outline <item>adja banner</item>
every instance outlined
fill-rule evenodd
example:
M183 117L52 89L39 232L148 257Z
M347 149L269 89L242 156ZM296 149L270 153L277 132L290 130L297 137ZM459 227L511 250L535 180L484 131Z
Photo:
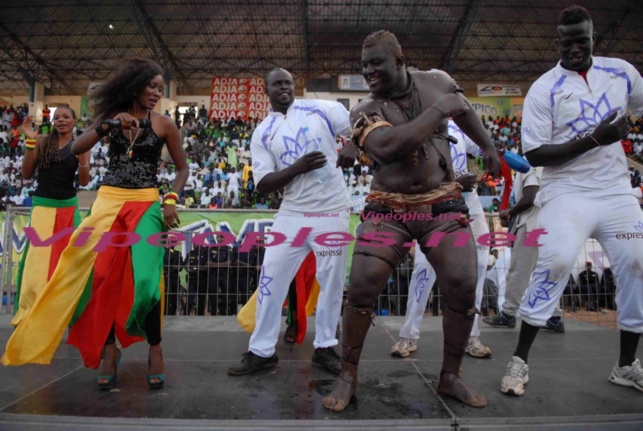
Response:
M264 93L264 80L261 78L230 78L216 77L212 79L209 118L215 117L219 119L228 119L232 117L236 118L241 117L244 121L250 117L262 119L266 116L270 108L268 97Z

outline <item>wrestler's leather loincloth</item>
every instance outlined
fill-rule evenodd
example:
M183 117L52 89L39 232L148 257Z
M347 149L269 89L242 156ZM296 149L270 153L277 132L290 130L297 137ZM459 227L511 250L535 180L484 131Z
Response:
M357 229L357 240L353 255L358 254L377 257L387 262L394 269L411 249L413 239L417 240L423 253L427 253L430 248L425 245L433 233L442 232L447 234L457 232L466 232L471 236L471 230L469 226L469 210L465 203L464 199L460 197L431 205L422 205L403 208L393 208L370 201L365 207L362 214L370 217L362 222ZM370 240L363 237L365 233L386 232L386 239L395 241L394 245L384 245L378 240ZM383 215L386 219L379 218L375 219L377 213ZM403 221L405 213L407 221ZM423 213L423 217L418 216Z

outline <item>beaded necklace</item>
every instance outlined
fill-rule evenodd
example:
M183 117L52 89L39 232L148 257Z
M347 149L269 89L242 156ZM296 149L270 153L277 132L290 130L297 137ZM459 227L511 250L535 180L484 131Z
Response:
M128 131L128 136L130 143L127 153L130 159L132 158L134 153L133 150L135 143L142 131L142 127L139 127L138 130L133 139L132 138L132 132L130 128ZM146 119L150 119L150 111L148 110L146 115L145 117ZM128 109L128 113L129 115L129 111Z

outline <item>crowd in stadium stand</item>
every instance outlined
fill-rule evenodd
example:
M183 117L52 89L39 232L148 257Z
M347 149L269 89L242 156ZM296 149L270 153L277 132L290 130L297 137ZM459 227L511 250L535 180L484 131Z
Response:
M261 194L257 192L252 172L250 141L253 132L260 119L256 118L240 119L207 119L207 109L203 106L199 109L192 105L184 115L175 110L174 118L181 130L184 148L190 164L190 174L181 197L181 204L186 208L226 209L231 208L254 209L278 209L281 201L280 193ZM0 134L0 206L3 210L8 203L18 206L30 206L37 179L23 181L21 177L22 156L24 152L24 136L19 129L28 110L27 104L19 106L0 107L2 122ZM495 117L482 115L481 120L499 151L518 152L520 137L520 117ZM367 160L358 160L353 168L345 170L344 176L350 196L364 198L369 194L372 180L372 167ZM97 190L103 180L108 162L108 145L100 141L92 150L90 168L91 180L88 186L79 189ZM643 163L643 120L630 123L630 134L621 142L628 157ZM480 196L501 195L504 185L504 180L483 175L477 187ZM167 162L158 172L160 197L166 192L174 178L173 165ZM632 187L641 187L641 172L631 167ZM80 134L91 121L83 114L77 121L77 133ZM39 127L41 133L49 133L51 124L47 121ZM347 141L347 137L337 136L338 152ZM472 164L479 164L480 159L470 155ZM165 115L172 116L167 110Z
M181 204L186 208L226 209L230 208L253 209L278 209L281 202L280 193L262 194L256 191L252 170L250 139L260 119L207 119L207 110L190 107L185 114L174 112L174 118L180 128L183 144L190 165L190 174L181 196ZM167 250L165 263L168 276L168 293L166 314L235 314L239 304L244 304L254 290L264 251L255 247L248 253L240 253L234 248L212 257L206 248L197 247L184 257L172 249ZM28 106L0 107L2 122L0 130L0 209L4 210L7 204L29 207L38 179L23 181L21 173L22 157L24 153L24 137L20 131L20 126L27 114ZM481 120L499 151L518 152L520 137L520 118L482 116ZM387 309L393 314L404 315L409 276L414 263L411 257L397 268L380 300L378 308ZM367 159L357 160L353 168L343 171L346 185L352 197L363 199L369 194L372 177L372 167ZM109 160L107 143L100 142L92 149L90 165L91 180L84 190L97 190L101 185ZM630 133L622 142L624 150L631 159L643 163L643 120L630 123ZM207 271L207 287L203 293L183 280L191 270L187 262L191 255L199 256L201 264L195 271ZM483 176L477 185L480 196L501 195L504 185L503 180ZM174 178L173 165L168 163L158 170L159 196L167 192ZM92 122L85 114L78 119L76 133L80 134ZM632 187L641 187L641 176L638 170L630 168ZM349 137L337 136L337 148L339 152ZM496 212L500 201L495 198L486 210ZM51 123L38 126L41 133L49 133ZM483 170L479 160L472 154L469 166L477 165ZM431 306L434 314L438 313L439 303L434 300ZM485 298L492 298L493 294L485 294ZM207 310L202 309L207 299Z

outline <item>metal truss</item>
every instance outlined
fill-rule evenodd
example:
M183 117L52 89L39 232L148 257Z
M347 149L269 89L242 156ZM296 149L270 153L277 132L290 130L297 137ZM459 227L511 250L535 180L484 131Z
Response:
M360 74L361 45L366 35L376 30L387 29L396 34L403 48L407 63L421 69L438 68L446 70L464 86L485 82L520 84L526 90L534 79L556 63L556 21L563 6L559 0L447 0L251 0L247 1L177 0L33 0L29 2L4 5L0 14L0 95L26 94L34 82L43 82L49 94L85 94L90 82L104 80L123 58L141 56L157 60L177 83L179 94L207 94L213 76L242 77L262 76L265 71L275 67L283 67L306 79L327 78L340 74ZM643 2L635 0L593 0L589 6L598 35L595 54L624 58L642 71Z

